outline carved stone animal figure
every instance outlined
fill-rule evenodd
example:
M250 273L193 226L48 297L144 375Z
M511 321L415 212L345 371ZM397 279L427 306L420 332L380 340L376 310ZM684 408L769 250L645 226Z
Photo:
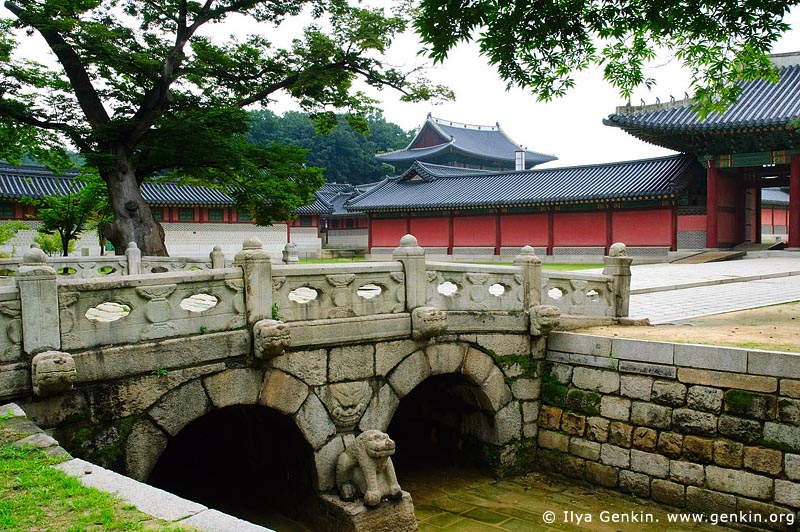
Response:
M402 497L402 491L398 483L391 457L395 451L395 443L387 434L377 430L368 430L361 433L338 457L336 467L336 483L341 498L346 501L352 501L361 493L364 498L364 504L371 507L377 506L384 497L396 499Z

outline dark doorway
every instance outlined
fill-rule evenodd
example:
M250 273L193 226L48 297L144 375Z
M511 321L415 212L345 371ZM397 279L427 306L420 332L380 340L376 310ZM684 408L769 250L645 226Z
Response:
M290 418L268 408L259 406L235 406L213 411L188 425L172 439L151 473L148 483L183 497L252 522L264 525L279 532L292 532L308 530L298 523L305 502L315 494L316 476L312 450L296 426Z
M387 431L397 445L394 461L400 477L402 471L456 467L483 468L487 462L485 458L487 446L476 436L492 430L493 419L480 407L486 401L480 388L470 383L460 374L446 374L431 377L419 385L402 400Z

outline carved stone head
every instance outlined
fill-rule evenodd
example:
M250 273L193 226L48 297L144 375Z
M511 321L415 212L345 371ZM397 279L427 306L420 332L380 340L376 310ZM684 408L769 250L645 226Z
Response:
M538 305L531 308L530 317L530 334L533 336L545 336L555 328L559 324L560 318L560 311L556 306L542 305Z
M71 390L77 376L75 363L71 354L57 351L48 351L35 355L32 360L32 382L34 394L38 397L45 397L65 393Z
M418 307L412 311L412 337L417 340L428 339L445 333L447 329L447 318L445 313L436 307Z
M265 319L259 321L254 324L253 334L254 342L254 350L256 357L264 359L269 359L283 354L286 348L291 345L291 338L289 325L281 321L269 319Z
M322 395L323 401L327 406L336 427L342 431L352 430L358 422L365 411L372 396L372 389L367 381L330 384Z

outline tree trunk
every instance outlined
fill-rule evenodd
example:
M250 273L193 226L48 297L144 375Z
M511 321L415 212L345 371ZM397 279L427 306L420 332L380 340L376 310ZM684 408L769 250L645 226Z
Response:
M119 157L122 159L116 167L103 175L107 185L110 201L114 214L114 220L103 229L103 235L114 245L116 255L123 255L130 242L135 242L140 250L143 256L169 256L164 241L164 231L160 224L154 220L148 205L144 201L129 157Z

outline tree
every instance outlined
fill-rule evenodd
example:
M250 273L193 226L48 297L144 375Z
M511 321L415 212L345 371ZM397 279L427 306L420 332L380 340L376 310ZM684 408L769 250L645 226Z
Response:
M40 219L42 224L38 230L39 234L52 235L58 235L60 248L64 256L68 256L71 248L71 243L77 239L91 221L100 217L109 209L105 191L105 184L95 175L84 175L76 178L72 184L73 188L58 196L49 195L39 199L23 198L21 202L37 207L36 217ZM49 247L51 242L46 243Z
M319 130L331 130L337 121L331 109L344 109L352 126L365 129L364 114L374 109L375 101L357 89L357 78L376 88L390 87L402 91L402 99L413 101L452 94L421 77L384 65L380 58L396 34L406 28L405 14L349 5L348 0L164 0L157 2L146 0L6 0L4 6L14 17L0 20L0 141L13 143L6 151L37 148L54 157L67 142L79 149L88 166L96 169L106 185L115 220L104 231L118 253L123 253L129 242L135 241L145 255L166 255L162 228L153 218L140 192L141 182L163 174L224 189L262 225L286 218L293 208L309 200L321 181L320 174L306 167L302 151L274 145L255 147L244 139L249 124L245 107L266 103L277 91L287 91L305 111L312 112ZM306 12L315 21L285 48L275 47L266 37L254 35L218 43L206 29L233 16L245 17L276 33L285 21ZM59 66L51 69L24 57L19 59L21 30L41 37Z
M0 224L0 245L4 245L14 237L21 230L29 229L29 227L22 223L17 221L5 222L7 223ZM7 258L6 254L0 252L0 258Z
M43 252L50 256L59 253L63 254L63 243L59 234L43 232L39 231L34 237L34 242L38 244ZM68 242L69 253L73 251L75 246L75 239Z
M324 169L324 178L329 182L360 184L376 181L392 172L394 168L375 159L375 153L406 147L413 137L409 132L405 132L397 125L386 121L379 112L367 116L369 131L366 135L356 131L347 121L345 115L339 115L337 125L328 135L316 135L313 119L306 113L296 112L288 112L279 117L267 110L251 112L252 127L247 137L257 145L266 145L274 142L302 147L308 150L307 159L310 165Z
M415 15L415 25L430 57L441 62L458 42L477 40L482 53L508 83L530 89L545 101L561 95L574 85L574 73L594 65L602 66L605 78L627 98L636 86L653 86L654 80L645 76L643 67L662 49L675 55L693 73L692 87L701 112L722 111L739 96L740 89L735 82L760 78L777 80L777 72L767 56L772 45L788 27L782 20L791 7L798 4L798 0L768 0L753 2L742 0L704 0L689 2L666 2L658 0L555 0L510 2L506 0L421 0Z

